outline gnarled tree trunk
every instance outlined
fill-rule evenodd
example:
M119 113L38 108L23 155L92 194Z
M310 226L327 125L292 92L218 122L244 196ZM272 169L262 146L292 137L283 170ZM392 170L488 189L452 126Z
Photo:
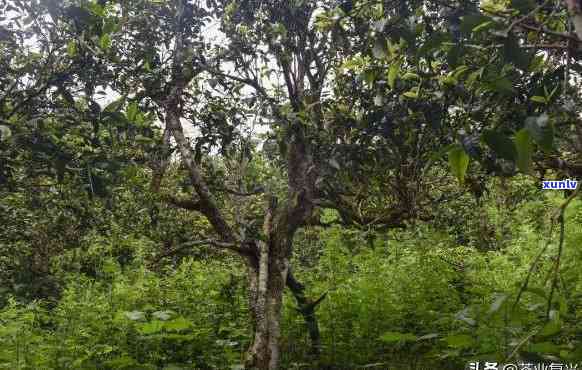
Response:
M264 220L263 231L266 240L256 240L256 255L247 258L247 264L250 286L249 305L254 326L254 338L247 354L246 365L248 369L272 370L278 369L280 357L279 340L281 335L280 328L281 313L283 294L286 283L289 265L290 249L290 243L285 234L289 229L276 227L277 198L272 197Z
M280 352L279 348L281 311L288 265L287 259L269 258L271 250L269 243L259 242L260 256L257 264L249 263L248 271L250 283L250 308L254 326L254 335L253 342L248 351L246 365L248 369L272 370L279 368Z

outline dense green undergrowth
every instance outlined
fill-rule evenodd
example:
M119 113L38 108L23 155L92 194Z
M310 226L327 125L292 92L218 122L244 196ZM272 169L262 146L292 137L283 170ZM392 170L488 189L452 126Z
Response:
M496 232L488 243L496 248L479 249L480 226L464 227L465 231L476 230L468 245L460 245L453 231L416 224L405 230L373 234L334 227L322 230L310 229L299 236L296 275L307 287L309 296L315 298L327 293L317 312L322 339L322 353L318 360L309 355L309 341L303 320L291 295L285 297L282 352L285 368L331 368L336 369L385 368L406 369L410 368L461 369L468 361L478 359L497 361L511 359L578 361L582 360L582 328L579 321L582 310L582 261L582 207L575 202L566 214L564 251L559 264L559 277L555 279L559 234L555 225L550 239L550 215L562 198L542 198L508 211L498 205L486 203L469 211L471 217L458 218L461 224L473 222L479 213ZM131 261L120 263L112 244L120 243L89 234L87 249L80 255L64 254L54 261L54 268L66 284L59 301L40 300L28 302L12 297L0 311L0 369L230 369L241 365L251 332L248 318L244 267L227 255L219 259L184 258L175 266L152 266L146 262L147 239L123 237L125 248L133 250ZM79 264L94 263L95 274L64 272L75 261ZM511 225L510 232L498 233L507 224ZM547 244L536 265L532 263ZM531 269L527 289L524 284Z

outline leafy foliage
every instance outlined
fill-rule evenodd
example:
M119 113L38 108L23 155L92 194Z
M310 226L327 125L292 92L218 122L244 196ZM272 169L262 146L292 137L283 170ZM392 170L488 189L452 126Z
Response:
M581 44L580 9L569 0L565 4L489 1L476 2L344 0L305 1L75 0L5 0L0 9L0 369L98 369L387 368L462 368L469 360L582 362L580 317L582 213L578 190L549 194L540 190L540 179L579 179L582 174L580 114Z

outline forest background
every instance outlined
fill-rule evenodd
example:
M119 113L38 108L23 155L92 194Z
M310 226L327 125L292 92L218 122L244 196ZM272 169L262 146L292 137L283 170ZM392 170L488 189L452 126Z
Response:
M463 369L469 362L582 363L582 209L577 190L542 190L542 180L579 180L582 173L581 139L582 5L579 1L426 1L331 0L313 1L149 0L3 0L0 11L0 369Z

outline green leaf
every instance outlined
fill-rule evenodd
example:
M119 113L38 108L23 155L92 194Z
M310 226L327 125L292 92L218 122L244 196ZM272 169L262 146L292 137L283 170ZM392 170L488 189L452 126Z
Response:
M504 94L512 94L515 92L513 88L512 82L508 79L504 77L500 78L496 77L487 82L487 88L492 91Z
M514 140L517 151L517 165L520 171L526 174L530 174L531 170L532 157L533 147L530 134L528 130L524 128L518 131L515 136Z
M545 325L542 329L537 335L537 336L542 337L549 337L554 336L560 332L562 328L562 325L560 320L552 320L545 324Z
M478 14L468 15L462 17L462 23L461 21L460 31L465 34L469 34L474 31L474 29L485 23L493 23L493 19L490 17Z
M529 99L531 100L538 103L545 104L547 103L547 101L545 97L539 96L533 96Z
M376 71L372 70L373 69L368 69L362 73L363 80L371 87L376 78Z
M106 33L102 35L99 40L99 45L102 50L106 50L110 47L111 43L111 38L109 34Z
M138 143L145 144L149 144L153 143L153 139L139 134L135 136L135 141Z
M462 147L459 144L448 151L448 160L451 170L458 180L461 185L465 182L464 181L469 162L469 157Z
M408 91L403 93L402 95L408 98L415 99L419 98L418 97L418 89L412 88L414 89L412 89Z
M395 62L390 65L388 72L388 84L392 90L393 88L394 90L396 79L398 77L400 68L400 63Z
M88 6L89 10L95 15L100 17L104 17L105 15L105 7L96 2L92 2L88 4Z
M0 141L3 141L8 139L12 136L12 132L10 128L9 127L4 125L0 125Z
M402 77L403 80L419 80L420 78L420 76L418 74L410 72L406 72Z
M126 110L126 118L130 121L134 122L136 119L139 110L138 106L136 102L131 102L128 106Z
M457 348L468 348L472 346L474 342L474 340L472 336L464 334L460 334L456 335L451 335L444 338L444 340L450 347Z
M164 322L157 320L153 320L153 321L142 324L138 329L141 334L148 335L154 334L158 333L162 331L164 327Z
M170 321L167 321L164 326L167 330L174 331L181 331L186 330L192 327L193 325L192 323L183 317L180 316Z
M516 149L514 144L512 140L508 137L496 131L488 130L483 133L482 137L485 143L501 158L508 160L515 160L517 155Z
M487 29L490 28L495 25L495 22L491 21L487 21L478 25L472 29L473 34L474 33L478 33L479 32Z
M417 337L413 334L409 333L393 332L389 331L381 335L380 340L387 343L396 343L401 342L399 343L410 341L416 341Z
M468 70L469 70L469 67L465 65L462 65L458 67L453 71L452 70L451 76L456 79L458 79L462 74Z
M76 41L74 40L72 40L68 42L67 47L67 53L69 56L70 57L74 57L77 53L77 48Z
M119 29L120 25L116 22L115 18L108 18L104 23L103 29L103 33L109 34L115 32Z

